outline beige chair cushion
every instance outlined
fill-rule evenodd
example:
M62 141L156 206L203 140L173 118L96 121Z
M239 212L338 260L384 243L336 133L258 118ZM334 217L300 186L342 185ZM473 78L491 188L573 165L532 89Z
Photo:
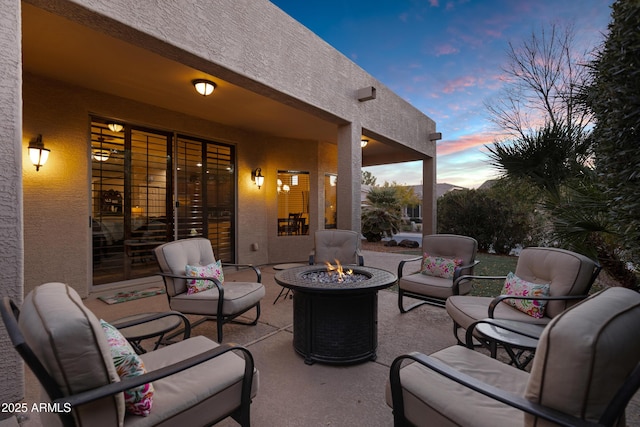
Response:
M434 256L453 259L462 259L462 265L470 265L475 258L477 250L477 241L471 237L447 234L424 235L422 243L422 252ZM463 272L463 274L471 274L468 272Z
M223 315L231 315L239 312L258 303L265 295L265 288L261 283L243 282L227 282L224 286L224 294ZM213 288L204 291L189 295L184 293L174 296L171 300L170 305L172 310L193 314L210 315L217 315L217 303L219 296L219 292L217 288Z
M399 284L400 288L405 291L429 296L435 298L445 299L453 295L453 283L452 279L448 279L425 275L420 273L416 273L401 277ZM465 294L469 292L471 287L470 283L461 285L460 289L460 293Z
M590 259L574 252L555 248L544 248L530 247L523 250L519 257L515 273L520 278L533 283L541 284L550 283L550 296L567 295L586 295L588 286L596 264ZM552 318L576 303L563 301L549 301L546 306L545 315Z
M320 230L315 232L314 264L324 264L327 262L334 264L336 259L343 264L358 264L357 253L360 247L360 237L357 232L349 230Z
M474 322L488 317L488 309L491 302L494 298L490 297L481 297L461 295L448 298L445 305L447 313L453 321L464 329L466 329ZM494 315L495 318L520 321L534 324L547 325L551 320L549 317L535 318L524 313L506 304L502 303L495 308ZM464 336L460 339L464 342Z
M21 308L19 320L19 325L27 343L65 394L73 394L92 389L119 380L111 355L108 343L98 319L85 307L76 291L62 283L47 283L38 287L28 294ZM83 406L78 412L85 425L98 426L109 426L120 425L125 415L123 395L102 399L96 402Z
M486 427L522 425L524 416L522 412L484 396L460 385L416 363L402 367L400 378L403 388L403 395L405 407L405 415L415 426L463 426ZM518 395L523 395L529 374L513 367L462 346L452 346L431 355L452 367L477 379ZM389 383L387 383L386 400L388 405L392 407L392 402Z
M532 368L530 380L526 390L526 397L535 402L580 417L584 414L585 419L595 422L601 416L604 409L624 380L629 375L640 359L640 293L624 288L609 288L580 304L554 319L543 332ZM539 420L536 426L550 425ZM528 417L529 425L534 425L534 420Z
M155 249L156 257L162 271L170 271L176 275L185 275L185 269L187 265L200 266L205 266L215 262L214 254L209 240L204 238L195 238L189 239L179 240L167 245L161 245ZM187 291L186 279L175 279L166 277L165 280L168 295L172 297ZM179 309L171 307L175 310L180 311Z
M232 351L222 356L153 383L155 390L153 407L148 418L127 414L125 421L125 427L162 426L187 426L206 425L213 419L223 417L240 404L240 393L245 364L243 358ZM211 349L218 347L218 344L202 336L197 336L145 354L141 356L146 367L149 372L159 369ZM251 396L256 396L259 385L259 378L256 370L254 372Z

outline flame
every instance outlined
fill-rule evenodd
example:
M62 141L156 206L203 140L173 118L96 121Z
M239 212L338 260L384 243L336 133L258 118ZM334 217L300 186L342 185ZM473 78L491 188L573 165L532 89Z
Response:
M354 274L352 269L347 269L345 273L343 267L340 262L336 259L334 261L336 262L336 266L333 266L331 263L327 262L325 264L327 268L328 273L330 274L334 271L338 276L338 281L341 282L343 281L346 275L350 275Z

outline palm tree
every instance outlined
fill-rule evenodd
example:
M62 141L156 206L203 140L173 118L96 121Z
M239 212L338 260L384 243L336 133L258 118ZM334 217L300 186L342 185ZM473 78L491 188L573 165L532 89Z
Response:
M391 187L372 187L367 195L368 204L363 207L361 231L364 237L370 242L379 242L384 236L392 237L394 233L398 233L401 222L401 210L400 203L395 188Z

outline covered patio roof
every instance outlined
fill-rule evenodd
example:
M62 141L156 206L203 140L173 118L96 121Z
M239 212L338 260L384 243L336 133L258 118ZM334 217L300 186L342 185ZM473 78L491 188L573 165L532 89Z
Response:
M178 61L156 53L154 47L160 41L154 40L140 47L140 34L132 34L130 28L122 29L115 23L99 25L113 25L109 35L103 30L91 28L23 2L22 6L23 58L23 71L71 84L175 111L243 130L281 137L337 143L337 127L345 124L344 120L302 101L222 67L213 68L211 63L204 63L194 55L186 63L183 51ZM419 160L424 157L410 148L393 142L379 135L364 131L369 142L362 154L362 166L369 166L379 164ZM195 92L191 81L200 78L210 79L218 85L212 96L204 97ZM138 45L131 43L126 39L138 40Z

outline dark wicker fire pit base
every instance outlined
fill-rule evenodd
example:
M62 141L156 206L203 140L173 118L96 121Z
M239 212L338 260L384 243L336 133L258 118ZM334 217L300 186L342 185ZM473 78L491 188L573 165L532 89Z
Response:
M294 290L294 349L305 358L305 363L310 364L317 362L340 364L357 363L375 359L377 347L377 291L394 284L397 279L393 273L368 267L357 267L356 269L368 275L368 280L351 284L329 284L309 283L301 278L304 273L321 267L315 266L308 266L281 271L276 276L276 282Z
M305 358L305 362L310 364L315 361L327 363L354 363L375 359L377 346L377 292L370 292L365 294L343 295L322 295L295 291L294 296L294 349Z

